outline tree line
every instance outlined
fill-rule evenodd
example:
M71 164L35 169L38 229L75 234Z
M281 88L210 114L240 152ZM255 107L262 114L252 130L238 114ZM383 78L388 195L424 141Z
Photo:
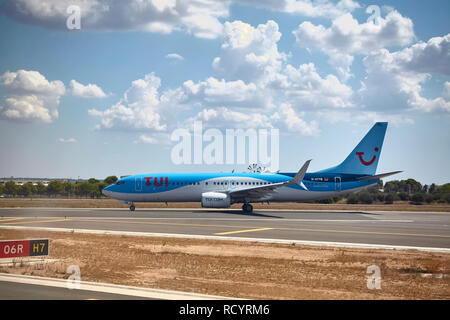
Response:
M102 192L103 188L114 183L119 179L115 176L109 176L102 181L92 178L85 182L80 182L72 183L67 181L61 182L63 181L54 180L50 181L47 186L40 182L33 184L32 182L28 182L22 185L18 185L13 181L7 181L4 185L0 183L0 194L12 197L18 196L29 197L33 196L44 197L73 197L98 198L103 197Z
M432 203L450 203L450 182L439 187L435 184L427 185L428 184L423 185L419 182L413 179L409 179L405 180L396 180L390 181L384 184L381 180L377 185L355 194L350 194L345 197L347 204L355 204L359 203L363 204L380 203L391 204L395 201L408 201L413 204Z

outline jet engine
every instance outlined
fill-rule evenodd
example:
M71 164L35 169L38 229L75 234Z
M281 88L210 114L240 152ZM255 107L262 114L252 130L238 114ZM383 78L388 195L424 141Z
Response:
M231 201L230 197L228 194L216 192L205 192L207 193L202 193L201 201L202 207L209 208L226 208L230 207Z

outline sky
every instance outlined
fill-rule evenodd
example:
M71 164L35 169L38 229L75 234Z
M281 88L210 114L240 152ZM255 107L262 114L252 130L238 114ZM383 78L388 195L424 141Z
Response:
M179 130L192 133L193 144L195 124L201 123L202 155L212 151L208 148L222 134L223 150L227 147L225 137L227 130L247 129L278 134L278 166L281 171L297 171L306 160L313 159L309 168L311 172L337 165L347 156L376 121L389 122L377 172L404 171L385 180L414 178L424 184L450 183L450 1L437 1L277 0L273 1L239 0L232 1L200 0L185 1L167 0L91 0L2 0L0 6L0 177L95 178L154 172L182 172L245 171L249 163L218 161L217 147L212 161L174 161L174 151L181 140L173 140Z

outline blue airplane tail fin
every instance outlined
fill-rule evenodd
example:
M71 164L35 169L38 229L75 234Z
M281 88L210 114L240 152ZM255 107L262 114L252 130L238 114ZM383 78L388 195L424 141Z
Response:
M366 135L342 163L332 168L321 171L322 172L326 172L343 174L374 175L376 172L377 166L380 156L388 122L376 122L374 125Z

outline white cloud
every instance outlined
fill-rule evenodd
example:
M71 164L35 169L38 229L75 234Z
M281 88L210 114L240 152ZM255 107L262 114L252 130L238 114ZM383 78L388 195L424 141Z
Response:
M180 19L180 23L186 28L188 33L200 38L211 39L217 38L222 34L223 26L219 19L220 18L228 17L228 3L225 1L203 0L198 0L196 1L186 2L182 1L177 3L183 3L188 7L184 9L184 16Z
M186 121L189 125L195 121L202 121L206 127L223 128L271 128L272 125L268 116L264 114L256 112L240 112L224 107L219 107L214 109L202 109L194 118L190 118Z
M330 74L323 78L318 74L313 63L300 65L298 69L296 69L290 65L287 65L285 73L287 77L287 81L288 85L283 90L289 101L297 110L305 110L313 108L344 108L353 107L352 97L353 93L352 88L340 82L336 76Z
M445 82L443 91L442 96L446 101L450 101L450 82L446 81L448 82Z
M428 112L439 111L450 112L450 101L445 99L441 97L438 97L434 99L428 99L421 96L417 96L416 98L417 99L410 102L412 108L419 111Z
M16 72L6 72L0 76L0 85L5 86L7 94L4 99L4 105L1 115L3 118L28 122L39 122L50 123L59 117L57 108L60 102L60 97L65 94L65 86L60 80L48 81L43 75L36 71L19 70Z
M351 12L360 6L358 3L351 0L342 0L336 3L325 0L325 1L298 0L286 0L286 5L285 10L286 12L298 14L303 16L314 17L321 17L330 18L338 16L348 12Z
M277 42L281 39L281 34L278 29L278 24L270 19L266 24L261 24L255 28L248 24L241 21L227 22L224 25L224 31L221 56L214 59L213 66L215 72L226 79L240 79L246 82L260 83L281 69L283 61L286 61L286 55L278 51Z
M357 99L368 108L380 110L399 109L406 109L425 112L436 111L450 111L450 102L445 99L447 87L447 84L444 85L443 96L432 99L425 98L422 94L424 84L431 78L430 74L422 71L433 71L434 67L427 67L426 63L417 64L415 58L419 59L423 62L432 59L426 55L427 50L421 50L425 55L411 55L413 47L417 50L417 46L413 46L410 48L406 48L400 51L392 53L385 49L380 50L364 58L363 62L367 69L367 76L362 83L362 87L358 92ZM447 51L444 55L449 53L448 46L443 50ZM445 63L442 69L445 74ZM436 56L432 54L427 53L436 58ZM416 68L419 64L421 68ZM423 49L423 45L419 46Z
M37 94L48 95L57 95L62 96L65 92L65 88L63 83L58 80L49 82L43 75L36 71L19 70L16 72L12 72L6 71L0 78L0 83L6 87L12 92L20 94L24 92Z
M28 122L39 122L50 123L58 117L58 113L56 109L50 109L43 105L44 102L35 95L30 95L26 96L14 97L9 97L5 99L6 108L1 115L6 119Z
M104 31L127 30L135 30L167 34L177 31L182 31L200 38L214 39L222 35L223 29L222 19L228 18L231 3L249 3L272 10L310 17L333 18L352 11L361 6L353 0L342 0L337 2L326 0L279 0L275 1L261 0L191 0L187 1L167 0L133 0L127 1L117 0L6 0L0 6L0 12L19 22L53 29L66 30L66 21L69 16L66 9L70 6L79 6L81 13L81 29Z
M288 65L286 69L287 80L284 89L290 103L298 110L302 110L306 106L313 106L323 108L316 113L321 119L328 119L331 123L333 118L342 120L350 117L356 121L363 121L367 119L390 121L395 124L409 124L413 122L410 115L405 115L404 111L413 112L450 111L449 92L449 85L445 82L442 97L430 98L424 96L424 85L431 77L431 73L450 74L450 48L449 44L450 34L442 37L435 37L426 42L421 42L392 53L384 48L377 50L370 51L363 60L367 75L361 82L361 88L356 92L350 87L341 82L333 75L329 75L324 78L319 77L312 64L305 64L296 69ZM339 107L353 107L359 111L357 115L344 110L340 111L332 110ZM351 53L357 52L363 54L365 50L349 49ZM298 109L299 104L302 109Z
M354 107L352 100L353 96L352 88L344 84L335 76L330 74L322 78L318 73L313 63L300 65L297 69L286 63L287 55L279 51L277 43L282 38L277 25L273 20L255 27L240 21L226 22L221 55L214 59L213 66L216 72L225 78L220 80L213 76L203 81L196 82L189 80L184 83L182 89L186 98L184 102L203 109L191 120L201 120L212 126L221 128L234 126L241 127L270 127L279 126L286 131L300 133L304 135L316 135L320 132L318 123L314 121L308 122L302 119L302 112L306 110L316 110L322 108L343 108Z
M84 98L104 98L108 96L106 95L100 87L94 84L83 85L75 80L71 80L70 83L71 91L73 96Z
M69 6L74 5L79 6L81 10L81 29L101 30L105 31L124 30L135 30L162 33L170 33L174 31L184 31L197 37L206 38L215 38L222 33L222 25L219 19L226 18L229 13L229 3L226 1L204 0L179 1L169 0L153 0L149 1L135 0L128 1L116 0L94 0L90 1L78 0L6 0L0 6L0 11L9 17L26 24L38 25L43 27L62 30L66 30L66 21L69 15L66 11Z
M161 93L157 92L162 81L152 73L147 75L142 79L135 80L119 101L109 108L103 111L95 109L88 110L91 116L101 118L97 129L120 129L157 132L166 132L176 126L176 115L183 110L201 110L194 118L216 126L222 128L229 123L233 123L239 126L265 127L270 126L269 118L264 112L271 107L270 103L271 97L265 95L263 90L252 83L246 84L243 80L231 81L219 80L213 77L195 83L191 80L186 81L183 86L174 90L168 90ZM138 142L149 142L141 136ZM185 118L182 122L190 121Z
M284 103L280 105L280 109L271 116L271 120L274 126L277 126L282 128L286 127L289 132L300 133L306 136L315 136L319 135L320 131L317 121L313 120L309 123L308 123L297 115L295 111L290 104Z
M427 42L421 42L413 45L400 51L393 53L393 59L405 69L422 73L437 73L445 75L450 75L450 33L442 37L433 37Z
M328 63L335 68L341 80L345 82L354 76L351 72L351 67L353 63L354 57L351 55L345 53L337 52L337 51L329 55Z
M168 59L175 60L183 61L184 60L183 56L180 55L176 53L171 53L164 56Z
M320 132L318 123L313 120L309 123L301 118L297 112L322 108L343 108L352 107L352 89L339 81L335 75L327 75L324 79L319 75L313 63L301 65L298 69L286 64L287 56L284 52L279 52L277 44L281 37L277 23L269 21L265 24L260 24L256 28L240 21L225 22L224 35L221 56L214 59L213 66L215 71L226 79L221 80L211 77L206 80L195 83L191 80L184 82L183 89L189 103L195 103L204 109L195 116L194 120L201 120L212 126L225 127L269 127L280 126L287 131L299 133L306 135L316 135ZM277 107L277 112L273 113Z
M119 101L108 109L101 111L94 109L89 109L89 115L100 118L100 124L96 127L99 129L112 129L141 130L158 132L167 130L167 121L170 117L174 116L174 112L179 106L177 102L182 100L180 91L167 91L160 95L158 91L161 84L161 79L152 73L144 76L144 78L135 80L127 90Z
M78 141L74 138L69 138L65 139L63 138L59 138L58 141L62 143L75 143Z
M318 123L315 121L308 122L302 119L290 105L286 103L282 103L276 112L272 114L253 111L242 112L223 107L219 107L212 109L203 109L195 116L186 121L187 126L191 126L196 121L201 121L205 127L228 129L237 128L242 129L251 128L255 129L262 128L277 128L287 132L298 133L307 136L314 136L320 133Z
M134 143L138 143L153 144L157 144L158 142L159 141L155 138L147 135L140 135L138 139L139 140L135 140Z
M374 50L391 46L401 46L408 45L414 38L413 24L410 19L403 16L395 10L388 13L385 18L380 17L376 23L372 20L360 24L350 13L345 14L334 19L331 26L327 28L322 25L314 25L308 21L302 23L293 33L296 38L296 43L302 47L319 48L327 52L332 52L335 50L338 52L352 54L367 54Z
M375 20L372 19L361 24L349 13L339 16L332 21L332 25L327 28L322 25L315 25L308 21L301 23L293 33L296 39L296 44L305 48L312 48L320 50L324 52L330 57L329 63L336 68L339 74L344 81L348 80L352 76L350 69L353 62L352 55L359 54L367 55L373 51L392 46L404 46L410 44L414 39L413 22L396 11L393 10L388 12L385 18L380 16Z
M420 92L422 83L428 79L429 75L409 70L399 62L397 66L392 61L400 61L396 53L390 53L385 49L366 52L353 44L344 45L345 50L336 50L340 55L330 56L330 62L337 67L353 64L353 54L369 54L364 60L368 75L362 83L362 88L356 92L335 75L331 74L320 75L314 63L305 63L295 67L287 63L288 55L278 50L278 43L282 36L274 20L254 27L241 21L225 22L220 55L214 59L213 67L218 76L212 76L200 81L187 80L177 89L160 92L161 80L152 73L141 79L135 80L117 103L103 111L91 109L89 114L100 118L99 129L122 129L151 132L139 136L135 143L161 143L160 139L177 126L188 125L194 121L202 121L206 127L222 128L279 128L288 132L311 136L320 135L319 120L332 122L336 119L354 119L361 122L365 121L388 120L397 124L408 124L414 122L410 117L401 115L400 110L413 110L426 103L433 109L446 109L444 98L423 101ZM393 15L385 17L385 24L402 17ZM355 37L363 39L366 35L360 29ZM369 34L369 38L381 37L383 32L378 29L379 35ZM174 52L168 59L179 59ZM379 92L384 87L388 87L388 92ZM393 103L400 107L391 111ZM355 22L362 29L366 25ZM343 68L342 75L350 70ZM311 120L311 116L319 118Z
M272 107L270 95L253 83L246 84L245 82L241 80L231 81L219 80L213 77L211 77L201 82L195 83L191 80L186 81L183 85L183 88L187 98L186 102L196 102L201 105L212 106L225 106L243 109L257 109L261 111Z

